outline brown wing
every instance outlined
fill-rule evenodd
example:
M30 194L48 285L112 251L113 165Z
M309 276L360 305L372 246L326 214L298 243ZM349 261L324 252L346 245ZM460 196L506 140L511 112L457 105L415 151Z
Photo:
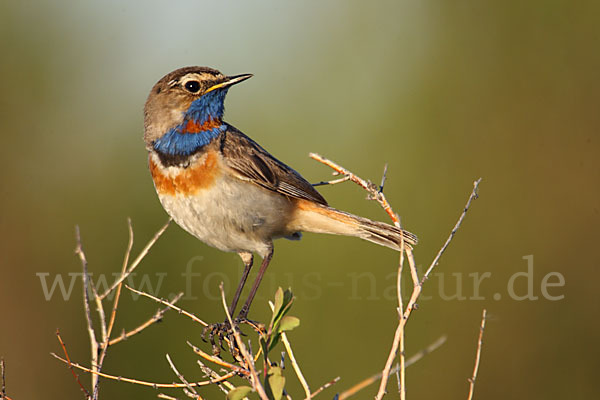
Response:
M267 189L295 198L310 200L327 206L326 200L297 172L272 156L258 144L235 128L229 125L221 137L220 149L228 166L243 178L251 181Z

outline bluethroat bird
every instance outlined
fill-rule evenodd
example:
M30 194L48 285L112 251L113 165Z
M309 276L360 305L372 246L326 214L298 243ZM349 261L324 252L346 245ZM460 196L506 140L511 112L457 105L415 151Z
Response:
M146 101L144 112L144 139L149 155L149 168L161 203L170 216L184 229L205 243L223 251L238 253L245 265L242 277L233 298L229 311L233 314L253 263L254 252L262 257L262 265L245 303L241 309L237 321L246 320L250 305L273 255L273 240L279 238L299 240L303 231L353 236L399 251L402 236L407 247L418 241L413 234L384 223L373 221L332 208L315 188L296 171L277 159L249 137L223 120L225 97L230 87L251 78L251 74L227 76L214 69L206 67L185 67L167 74L154 85Z

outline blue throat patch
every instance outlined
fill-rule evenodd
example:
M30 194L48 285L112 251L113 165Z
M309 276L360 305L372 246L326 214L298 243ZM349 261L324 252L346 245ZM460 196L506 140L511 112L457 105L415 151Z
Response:
M217 89L202 96L193 102L185 113L182 123L171 129L153 143L154 149L161 153L171 155L190 155L195 153L201 148L207 145L220 134L226 130L227 126L223 123L215 127L214 124L207 124L213 126L209 129L192 133L186 131L189 122L201 126L210 120L218 121L220 122L224 113L224 101L228 90L226 89Z

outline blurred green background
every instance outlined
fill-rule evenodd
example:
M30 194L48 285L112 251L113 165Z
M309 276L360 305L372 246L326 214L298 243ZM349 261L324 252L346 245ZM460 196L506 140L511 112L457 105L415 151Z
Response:
M252 72L256 77L229 91L225 118L313 182L329 178L330 170L306 157L310 151L321 153L363 176L379 182L384 163L389 163L386 193L406 227L420 236L416 262L425 268L443 242L464 205L474 179L483 177L480 194L462 227L424 291L424 297L408 325L407 354L412 355L445 333L448 342L407 371L410 398L466 398L482 307L490 313L476 393L477 398L598 398L598 279L600 275L597 242L600 237L600 112L600 35L598 2L540 1L381 1L225 2L189 1L71 2L55 1L3 1L0 5L1 94L0 111L2 183L0 205L0 352L7 364L7 391L15 399L61 399L82 396L67 369L48 353L61 351L53 331L59 327L73 359L86 364L89 356L79 281L66 302L58 292L47 301L41 286L44 272L49 285L59 275L67 284L80 267L74 253L74 226L79 223L92 272L96 276L118 272L127 241L126 217L133 218L137 252L167 218L156 197L147 168L142 135L142 108L149 89L163 74L185 65L209 65L229 74ZM250 315L259 320L268 318L266 302L279 286L291 286L298 297L292 311L303 323L290 337L308 380L314 388L338 375L343 379L321 397L328 398L384 367L396 324L394 288L397 254L357 239L306 234L301 242L277 241L275 257ZM140 267L134 286L144 274L156 285L162 278L159 295L188 290L180 305L210 321L223 320L217 285L223 279L230 296L242 266L238 256L208 248L173 224ZM202 377L185 340L200 344L200 330L181 316L168 313L165 322L110 350L105 372L166 383L175 380L163 356L168 352L190 380ZM387 216L356 185L348 184L320 189L332 206L384 221ZM133 301L126 292L115 330L131 328L150 316L157 306L146 300ZM100 398L156 398L155 390L105 381ZM537 300L510 298L509 284L517 272L526 272L528 255L533 255L531 283L523 275L514 280L514 292L522 297L531 287ZM545 275L556 271L564 277L564 285L547 288L553 302L540 289ZM476 294L470 273L488 274ZM182 274L189 264L196 274L188 288ZM300 388L289 369L289 389L299 398ZM377 388L371 386L356 398L372 398ZM207 389L208 399L223 396Z

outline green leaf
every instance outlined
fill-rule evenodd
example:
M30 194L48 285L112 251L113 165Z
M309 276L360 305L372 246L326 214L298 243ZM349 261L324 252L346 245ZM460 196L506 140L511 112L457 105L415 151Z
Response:
M300 325L300 321L297 317L289 316L284 316L281 320L278 327L278 331L280 332L285 331L289 331L299 326Z
M282 370L278 367L270 367L268 374L268 381L272 396L273 396L274 400L280 400L283 395L283 391L285 384L285 379L282 375Z
M252 388L248 386L241 386L231 390L227 395L227 400L240 400L247 396L251 391L252 393Z
M268 353L269 352L279 343L280 337L281 335L279 331L276 332L275 331L271 337L268 349Z
M274 305L274 315L278 314L283 304L284 300L284 295L283 291L281 287L279 287L277 291L276 290Z

